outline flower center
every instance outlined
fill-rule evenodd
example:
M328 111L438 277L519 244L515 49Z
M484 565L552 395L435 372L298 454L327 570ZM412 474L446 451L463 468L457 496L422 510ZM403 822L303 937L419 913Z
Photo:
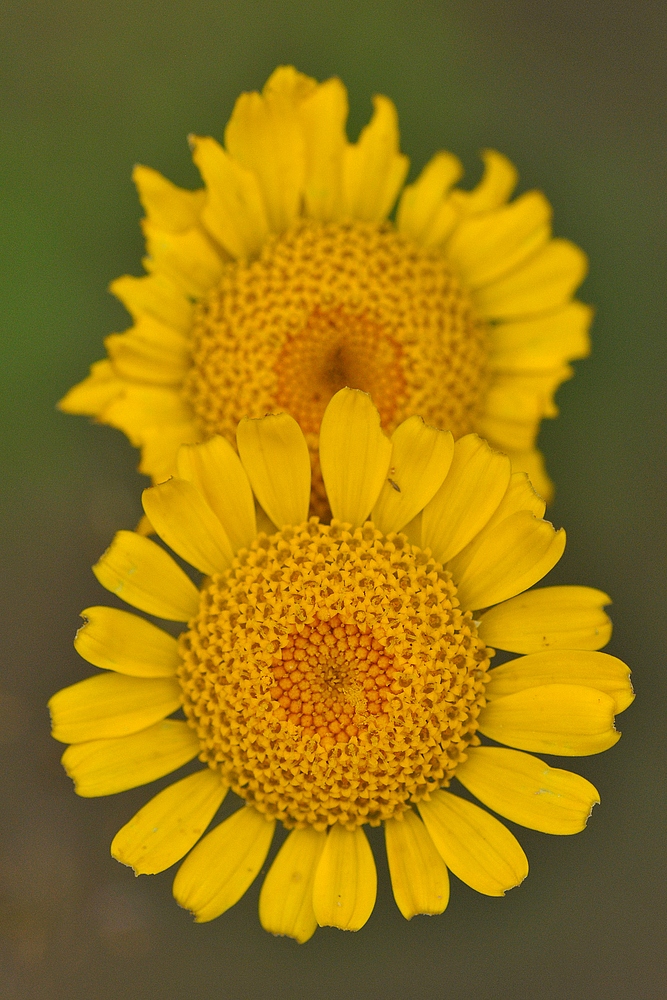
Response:
M437 788L447 786L468 745L476 743L477 716L483 706L490 652L478 637L470 613L460 610L450 575L426 552L410 545L403 534L382 535L369 523L353 531L337 521L323 526L315 517L301 526L258 537L248 551L243 549L228 572L212 577L202 589L199 613L181 639L182 664L179 671L186 716L200 738L201 755L247 802L290 827L312 825L321 830L338 821L350 828L367 822L375 825L402 812Z
M370 392L380 412L383 427L389 434L405 418L417 412L430 424L453 431L455 438L476 429L488 383L486 325L474 315L470 299L442 254L418 247L387 223L303 221L281 236L268 239L258 259L249 264L232 264L219 284L198 307L193 330L193 364L183 388L204 439L218 433L233 442L238 421L245 416L264 416L267 412L286 411L299 421L312 451L314 510L324 515L326 508L317 455L317 437L323 412L332 395L345 385Z

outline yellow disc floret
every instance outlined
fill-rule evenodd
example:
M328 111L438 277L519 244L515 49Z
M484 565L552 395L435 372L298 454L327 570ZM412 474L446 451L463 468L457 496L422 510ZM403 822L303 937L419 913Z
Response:
M395 815L447 784L469 746L479 742L475 736L491 652L477 636L471 613L460 610L451 576L427 552L409 544L403 534L382 535L370 522L353 531L338 521L323 526L314 518L300 526L258 537L249 549L240 551L228 572L214 576L202 590L200 611L181 640L182 665L179 671L186 715L201 741L202 756L245 801L289 827L376 824Z
M415 411L432 425L450 429L456 438L475 429L489 382L487 328L474 314L470 299L444 257L399 234L391 224L354 221L325 224L304 220L282 235L267 240L257 261L231 265L222 280L197 309L193 330L193 364L184 386L185 397L193 409L202 440L219 433L233 441L239 418L284 410L296 418L307 438L313 463L314 510L326 514L317 457L317 437L323 412L332 395L345 385L370 392L380 412L383 427L391 433L400 422Z

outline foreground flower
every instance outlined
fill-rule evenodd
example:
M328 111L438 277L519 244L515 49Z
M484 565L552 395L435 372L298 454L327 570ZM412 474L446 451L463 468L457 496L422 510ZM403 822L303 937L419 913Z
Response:
M115 836L111 853L140 874L162 871L190 852L173 882L176 899L202 922L218 916L241 898L266 860L277 820L291 831L268 871L259 899L263 927L305 941L319 924L355 930L366 922L375 902L376 870L363 825L384 823L393 894L404 917L444 911L448 900L448 869L479 892L499 896L526 877L528 862L515 836L486 810L445 790L454 775L473 795L503 817L537 830L565 835L582 829L598 796L590 782L521 751L573 756L599 753L619 740L612 719L632 701L628 667L600 651L611 635L604 593L584 587L551 587L525 592L554 566L563 552L566 536L542 519L544 505L523 473L511 473L509 460L472 434L457 441L412 416L387 439L368 395L347 388L334 395L324 415L320 438L321 469L334 518L328 526L308 517L311 472L307 445L295 420L285 414L241 421L237 433L238 455L222 437L179 450L178 477L144 492L144 509L162 540L204 575L199 591L160 545L132 532L119 532L94 571L100 583L138 609L164 619L189 622L178 641L140 617L107 607L89 608L75 644L82 657L108 671L58 692L50 701L55 738L70 743L62 763L83 796L105 795L151 782L198 756L208 766L161 791ZM247 803L200 840L229 787ZM526 655L490 670L491 645ZM253 493L275 526L257 533ZM514 749L480 745L478 732ZM188 722L165 719L182 705Z
M413 413L459 437L476 431L511 457L514 471L527 471L537 491L548 499L552 489L534 445L541 418L556 415L553 393L571 373L567 361L587 355L590 308L570 299L587 271L585 255L569 241L551 238L551 207L541 192L531 191L508 203L518 178L514 166L498 152L484 152L485 174L473 192L455 188L463 167L451 153L437 152L414 183L402 190L409 161L400 151L396 108L386 97L374 97L374 115L355 144L346 139L347 94L338 78L319 84L288 66L277 69L261 92L240 95L226 129L224 148L211 138L191 137L193 156L206 186L193 192L177 188L152 169L137 166L134 176L145 212L146 277L121 276L110 287L133 316L134 327L106 339L109 358L92 366L91 375L67 394L60 407L121 429L142 452L140 469L158 483L174 473L177 447L220 434L233 444L240 418L285 410L297 419L307 439L313 464L313 511L325 514L323 487L317 463L317 441L323 409L336 391L347 384L372 394L388 434ZM395 224L386 220L398 199Z

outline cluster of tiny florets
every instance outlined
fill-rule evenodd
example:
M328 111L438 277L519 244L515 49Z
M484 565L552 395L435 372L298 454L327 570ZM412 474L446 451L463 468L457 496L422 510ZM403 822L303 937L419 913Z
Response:
M183 388L204 439L218 433L233 441L239 419L283 410L296 418L309 441L314 474L315 513L325 510L317 453L319 427L327 402L338 389L347 386L369 392L378 408L384 429L390 434L403 419L418 412L428 424L449 429L456 438L475 429L488 383L486 327L473 313L471 301L442 254L419 247L389 224L352 221L325 224L305 219L285 233L268 239L255 262L230 264L221 282L197 308L192 337L193 365Z
M353 531L339 522L323 525L313 518L299 527L286 528L269 537L261 533L249 549L240 552L229 570L208 580L202 590L199 613L181 639L182 664L179 671L186 715L201 741L201 756L250 804L288 827L375 824L398 814L436 789L446 786L469 745L477 743L476 721L483 704L490 652L478 637L470 613L461 611L450 575L425 551L409 544L404 534L383 535L369 523Z

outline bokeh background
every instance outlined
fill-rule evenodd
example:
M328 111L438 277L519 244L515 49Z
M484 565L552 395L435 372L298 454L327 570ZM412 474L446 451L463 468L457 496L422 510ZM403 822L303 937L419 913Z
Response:
M2 360L1 682L0 994L8 1000L145 1000L200 997L346 1000L466 997L482 1000L664 997L666 786L665 652L665 400L667 269L666 4L656 2L505 0L344 2L259 0L6 0L0 29L2 89ZM620 720L624 739L606 754L572 763L600 788L602 800L584 834L564 839L515 829L531 860L531 876L503 899L482 897L455 880L447 913L406 923L393 904L380 835L373 836L380 878L377 910L356 936L325 928L304 947L263 933L257 920L258 883L230 913L200 927L170 899L171 873L136 879L108 856L111 836L149 796L145 788L100 800L78 799L58 762L62 748L50 739L45 703L54 690L90 674L71 646L80 608L106 600L89 569L119 527L133 527L141 511L136 456L120 433L57 413L54 404L102 353L102 337L129 324L121 306L105 290L120 273L141 273L140 210L129 177L134 162L151 164L182 185L197 185L185 138L189 132L220 135L239 91L259 88L276 64L288 62L319 78L340 74L350 90L352 138L369 116L371 93L386 92L396 101L413 177L436 148L450 148L463 158L471 185L480 177L479 148L492 145L509 155L521 170L521 190L541 186L555 205L555 232L584 246L592 265L581 297L597 306L593 355L558 393L563 416L544 427L541 440L559 491L550 516L569 530L569 548L551 580L600 586L614 595L614 636L608 649L633 666L638 700Z

